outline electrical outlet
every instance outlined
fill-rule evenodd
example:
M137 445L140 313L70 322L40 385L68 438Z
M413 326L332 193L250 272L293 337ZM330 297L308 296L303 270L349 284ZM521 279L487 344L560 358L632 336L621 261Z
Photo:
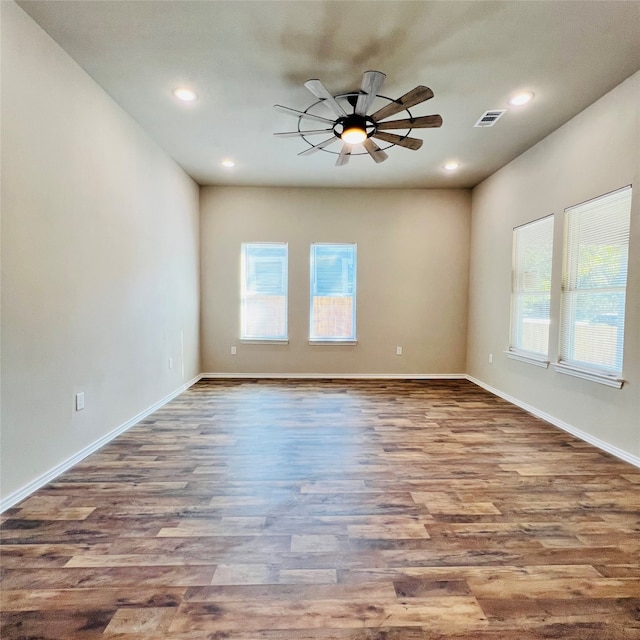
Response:
M75 395L75 407L76 411L84 410L85 406L85 401L84 392L80 392Z
M232 346L231 349L231 355L236 355L237 353L237 348L236 346Z
M173 369L173 358L168 358L168 367L169 369Z
M492 364L493 362L493 355L491 352L488 357L489 364Z
M403 350L402 346L397 346L396 349L396 355L401 355L403 354Z

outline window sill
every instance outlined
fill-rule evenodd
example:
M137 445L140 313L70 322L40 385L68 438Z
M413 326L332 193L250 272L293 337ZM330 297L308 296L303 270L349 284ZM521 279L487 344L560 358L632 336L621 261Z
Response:
M270 345L274 344L279 346L279 344L284 345L289 344L289 339L272 339L274 340L266 339L254 339L244 338L239 340L241 344L247 344Z
M554 366L555 370L559 373L576 377L594 382L619 389L623 386L625 380L615 377L614 375L602 373L596 371L583 369L564 363L556 363Z
M309 340L309 345L318 346L353 346L359 344L354 340Z
M543 356L539 356L532 354L525 354L517 351L509 350L504 352L508 358L529 364L545 368L548 368L549 364L549 360Z

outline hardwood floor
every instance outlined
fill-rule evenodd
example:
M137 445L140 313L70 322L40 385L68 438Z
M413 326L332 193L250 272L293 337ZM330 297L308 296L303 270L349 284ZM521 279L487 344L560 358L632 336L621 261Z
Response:
M526 640L556 638L571 640L630 640L640 638L640 471L533 417L465 381L244 381L203 381L2 516L2 639L28 640L112 638L158 640L444 640Z

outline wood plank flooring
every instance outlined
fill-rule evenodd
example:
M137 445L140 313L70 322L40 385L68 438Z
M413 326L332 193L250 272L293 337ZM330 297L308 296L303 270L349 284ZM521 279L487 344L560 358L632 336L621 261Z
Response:
M570 640L640 640L640 471L583 443L465 381L226 381L203 381L2 516L2 639L7 640L93 639L98 638L162 640L528 640L554 638Z

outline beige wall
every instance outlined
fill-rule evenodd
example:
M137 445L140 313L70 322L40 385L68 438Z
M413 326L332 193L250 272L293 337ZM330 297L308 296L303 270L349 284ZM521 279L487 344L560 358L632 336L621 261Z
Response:
M465 372L467 291L470 210L470 192L460 190L313 189L208 187L201 190L201 244L202 364L204 372L223 373L449 374ZM239 343L240 244L244 241L281 241L289 243L289 345L254 345ZM309 286L309 248L311 242L358 242L357 323L357 346L313 346L308 344ZM396 346L403 346L403 356L395 356ZM229 354L235 344L238 355Z
M2 495L5 499L170 394L199 373L198 188L84 72L12 2L1 2L2 18L2 185ZM74 394L85 392L86 409L74 412ZM168 368L168 357L174 359L174 369Z
M468 349L467 372L487 385L631 456L640 457L640 79L637 73L551 135L475 188L473 192ZM565 208L632 183L633 193L624 359L625 386L620 390L557 373L552 366L545 369L507 359L503 353L509 346L509 319L512 227L549 214L555 214L553 270L553 293L551 304L550 360L557 361L562 257L563 212ZM488 362L488 353L494 353L493 365Z

